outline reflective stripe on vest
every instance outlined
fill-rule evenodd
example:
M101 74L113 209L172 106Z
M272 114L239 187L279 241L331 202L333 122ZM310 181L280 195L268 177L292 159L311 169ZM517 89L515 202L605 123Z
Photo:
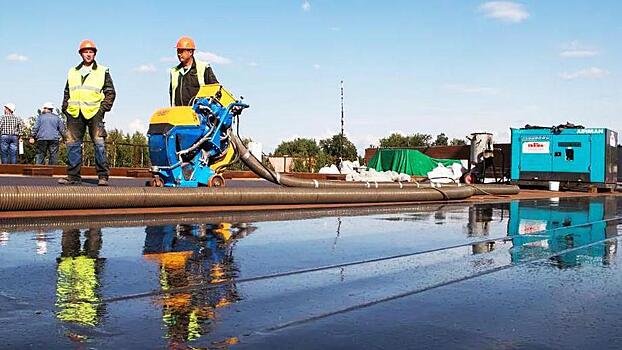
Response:
M97 69L92 69L83 82L80 70L73 68L69 69L68 76L69 96L67 112L73 117L77 118L81 112L86 119L92 118L99 110L101 103L104 99L104 95L102 91L105 79L105 74L108 70L106 66L97 65Z
M179 80L180 73L180 69L176 66L170 69L170 73L171 77L171 105L173 106L175 103L175 95ZM205 72L209 64L196 60L195 59L197 75L199 86L205 85Z

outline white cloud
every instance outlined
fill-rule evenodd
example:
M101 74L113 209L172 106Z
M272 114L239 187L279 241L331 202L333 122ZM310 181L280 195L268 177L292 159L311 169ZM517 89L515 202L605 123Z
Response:
M134 68L134 71L142 73L152 73L157 71L155 65L151 64L144 64Z
M603 78L611 73L606 70L600 68L594 67L589 67L591 68L583 69L578 71L572 72L565 72L560 74L559 77L565 80L570 80L582 78L589 79L598 79Z
M374 146L378 146L380 139L389 135L380 136L369 134L356 135L352 134L347 134L348 139L356 146L359 155L364 156L365 152L365 149L369 147L370 145Z
M599 54L598 50L581 45L578 41L574 41L562 48L560 55L561 57L572 58L593 57Z
M313 64L313 68L317 70L318 70L322 67L318 64Z
M144 134L145 133L147 128L144 125L142 120L140 119L135 119L128 124L129 132L132 133L138 131Z
M223 57L213 53L204 51L198 51L194 54L196 58L210 62L208 63L221 64L231 64L232 60L228 58ZM177 63L179 62L177 57L170 57L161 57L159 62L170 63Z
M494 95L498 93L496 89L488 87L475 86L471 86L460 84L448 84L444 86L445 90L455 93L469 94L482 95Z
M247 65L252 67L256 67L259 65L255 62L253 61L251 63L250 61Z
M198 51L195 53L195 57L201 60L205 60L209 62L209 63L218 64L231 64L232 62L233 61L228 58L226 58L210 52L204 51Z
M14 53L13 53L6 56L6 60L10 61L19 62L24 62L29 61L29 57L20 54Z
M339 27L330 27L330 30L333 31L339 31L342 29Z
M307 12L311 10L311 5L308 0L304 0L301 6L301 7L303 11Z
M524 5L515 2L507 1L490 1L479 6L479 10L484 13L484 16L496 19L503 22L515 23L519 23L525 20L529 17L529 14L524 7Z
M582 57L591 57L599 55L598 51L586 50L565 50L560 53L560 56L565 57L573 58Z

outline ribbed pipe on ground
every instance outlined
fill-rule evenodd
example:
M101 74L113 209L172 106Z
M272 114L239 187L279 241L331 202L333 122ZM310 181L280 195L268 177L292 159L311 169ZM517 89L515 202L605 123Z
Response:
M233 135L231 137L235 148L244 164L261 177L271 182L288 187L327 189L347 188L354 189L380 189L387 190L391 189L396 190L418 188L436 188L443 191L451 188L462 187L470 187L474 189L474 194L479 195L510 195L519 193L519 187L512 185L488 184L467 185L463 184L439 184L400 182L348 182L323 180L303 179L285 175L274 171L266 167L252 155L237 136Z
M9 186L2 186L0 190L0 211L33 210L92 209L191 206L243 205L361 203L435 201L451 199L464 199L474 195L474 189L467 187L457 187L440 190L431 188L409 189L402 191L387 189L318 189L296 188L171 188L95 187Z
M365 183L311 180L300 179L280 174L266 168L251 154L237 137L233 136L233 143L245 164L262 178L287 187L281 188L189 188L113 187L106 188L96 187L4 186L0 188L0 211L88 209L130 208L242 205L306 204L367 203L436 201L465 199L475 194L518 194L518 187L497 185L450 185L434 186L429 184L405 183Z

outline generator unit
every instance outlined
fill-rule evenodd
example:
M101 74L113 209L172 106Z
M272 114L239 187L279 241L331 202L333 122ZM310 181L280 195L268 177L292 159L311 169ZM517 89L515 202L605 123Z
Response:
M533 185L546 184L550 181L555 181L568 188L579 187L585 184L595 187L615 187L617 182L617 132L604 128L586 128L574 126L544 127L527 127L519 129L511 129L511 145L512 149L511 168L511 180L520 185Z

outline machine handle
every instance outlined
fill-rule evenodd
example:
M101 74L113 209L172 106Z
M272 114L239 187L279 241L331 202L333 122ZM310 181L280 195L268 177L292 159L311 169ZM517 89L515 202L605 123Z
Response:
M232 115L237 116L241 114L243 110L250 107L249 105L244 103L238 102L234 102L229 105L229 110Z

